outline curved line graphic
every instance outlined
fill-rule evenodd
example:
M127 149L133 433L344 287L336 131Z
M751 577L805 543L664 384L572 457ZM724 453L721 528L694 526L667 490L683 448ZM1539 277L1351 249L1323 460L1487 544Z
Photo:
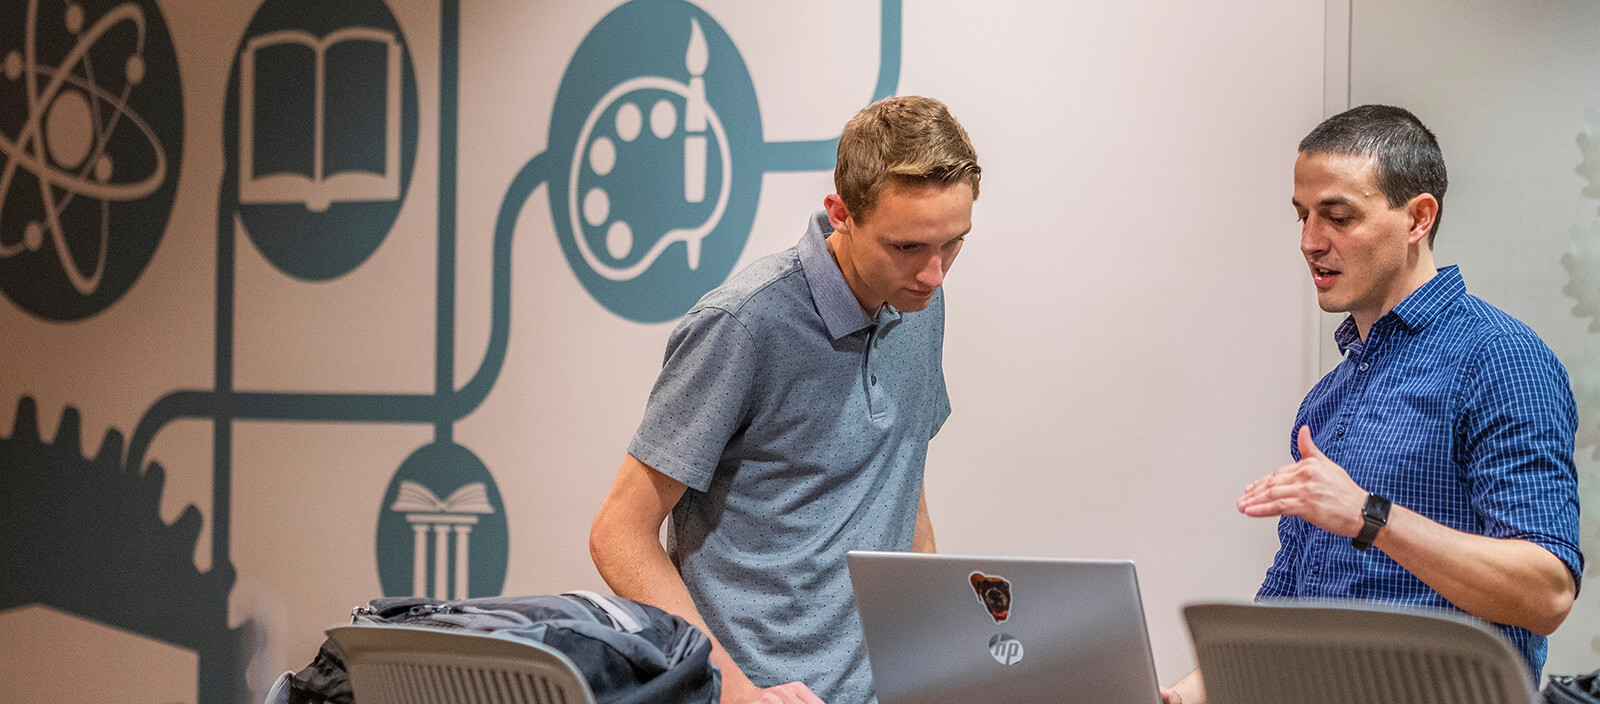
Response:
M896 94L901 67L903 22L901 0L884 0L881 4L880 23L880 63L878 79L870 103Z
M832 170L835 166L838 141L836 137L828 140L781 142L767 142L763 145L762 164L765 172L823 171ZM870 103L896 94L900 75L903 27L901 0L882 0L881 11L879 74Z
M472 379L459 389L438 395L244 392L196 390L175 391L160 399L146 411L129 442L129 466L142 459L158 432L172 421L182 419L215 418L224 408L232 418L317 421L452 423L471 413L487 396L502 369L508 349L511 299L511 252L515 225L523 207L538 186L547 184L552 164L548 153L541 153L529 161L513 180L502 203L494 236L490 339L483 359ZM901 27L901 0L884 0L880 73L874 101L891 93L898 82ZM818 142L767 143L769 156L830 144L825 168L830 168L837 139ZM218 228L220 237L232 239L231 214L219 218L231 226ZM767 170L796 170L797 163L767 166ZM457 4L448 0L442 4L447 12ZM222 202L223 211L231 211L235 204ZM777 144L791 149L772 149ZM432 404L442 400L443 408Z
M225 173L218 198L216 389L174 391L157 400L141 417L129 441L126 466L140 471L154 439L171 422L183 419L214 419L213 564L229 564L229 498L231 494L231 428L234 420L269 420L313 422L417 423L437 426L441 442L448 440L451 425L475 410L485 400L503 367L508 352L511 303L512 252L516 221L538 187L547 184L556 167L548 152L535 155L511 181L497 217L493 243L490 335L484 356L472 378L458 390L450 387L454 350L438 350L437 391L430 394L385 394L242 392L233 390L234 271L233 266L238 186ZM440 196L440 257L439 325L453 333L438 340L453 344L456 111L459 0L441 0L441 89ZM811 142L765 143L768 171L831 170L838 139ZM882 57L874 100L892 94L898 82L900 62L901 0L883 0ZM724 159L724 189L731 183L730 160ZM720 140L726 140L719 123L715 125Z
M473 378L462 388L451 393L440 408L440 397L430 394L386 394L231 392L212 390L179 390L162 397L147 410L132 433L128 448L128 467L141 467L155 436L167 425L177 420L217 418L224 415L235 420L283 420L313 422L361 422L416 423L453 422L466 416L486 398L503 365L508 347L510 322L512 251L515 225L524 204L528 202L535 190L547 182L548 155L542 154L530 161L514 179L502 204L495 231L490 338L484 359Z
M210 390L182 390L172 392L158 400L141 419L129 442L128 467L140 467L158 432L171 422L186 419L213 419L223 415L232 420L281 420L311 422L433 423L438 415L437 398L431 394L383 394L240 392L229 393Z
M538 187L547 183L554 163L548 153L542 153L528 162L513 180L503 201L496 222L493 246L493 268L491 286L491 328L489 341L484 358L471 380L452 394L450 414L451 421L463 418L477 408L487 396L503 366L508 348L512 298L511 292L512 248L515 226L524 206Z

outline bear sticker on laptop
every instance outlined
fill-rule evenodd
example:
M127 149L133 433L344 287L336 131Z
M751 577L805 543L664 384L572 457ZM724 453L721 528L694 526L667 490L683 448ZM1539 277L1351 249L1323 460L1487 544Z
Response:
M1009 617L1012 598L1010 581L1002 577L985 575L979 571L970 574L970 581L978 599L984 606L996 624L1004 623Z

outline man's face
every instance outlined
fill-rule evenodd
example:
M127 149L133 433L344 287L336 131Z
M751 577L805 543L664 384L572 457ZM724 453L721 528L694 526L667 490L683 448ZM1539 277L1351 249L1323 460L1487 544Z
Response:
M838 196L831 196L824 202L836 231L829 239L846 281L863 309L871 313L885 301L900 311L913 312L926 308L960 251L971 226L973 195L970 185L964 182L947 185L888 185L864 223L848 214Z
M1409 294L1408 248L1411 241L1413 218L1405 205L1392 209L1375 183L1376 161L1373 157L1324 154L1300 155L1295 164L1293 204L1302 224L1301 250L1308 264L1321 309L1327 312L1347 312L1353 315L1363 331Z

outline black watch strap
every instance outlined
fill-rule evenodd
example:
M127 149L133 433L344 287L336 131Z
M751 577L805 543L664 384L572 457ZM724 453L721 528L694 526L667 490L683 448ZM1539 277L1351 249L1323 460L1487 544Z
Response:
M1371 547L1379 532L1387 523L1391 502L1387 499L1376 494L1370 494L1362 510L1363 526L1357 536L1352 539L1352 545L1359 550L1365 551Z

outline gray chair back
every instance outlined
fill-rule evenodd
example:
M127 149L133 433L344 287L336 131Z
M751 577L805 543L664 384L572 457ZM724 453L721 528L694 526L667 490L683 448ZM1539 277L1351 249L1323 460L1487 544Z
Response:
M513 640L475 631L454 631L406 626L355 625L333 628L327 632L341 650L357 704L595 704L595 699L582 673L568 656L541 643Z
M1222 704L1531 704L1535 696L1526 663L1495 628L1457 613L1393 608L1368 604L1297 602L1283 605L1199 604L1184 609L1201 669L1209 703Z

